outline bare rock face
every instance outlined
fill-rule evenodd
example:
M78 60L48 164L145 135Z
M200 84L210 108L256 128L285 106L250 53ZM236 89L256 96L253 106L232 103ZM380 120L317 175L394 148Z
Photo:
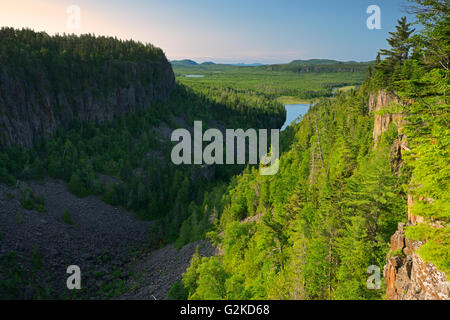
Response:
M417 255L416 250L423 244L419 241L412 241L405 237L404 230L405 225L400 223L396 232L391 238L391 251L397 254L394 257L388 256L386 260L386 264L384 268L384 274L387 284L387 299L392 300L450 300L450 283L447 279L445 273L440 271L431 263L425 262Z
M75 119L100 123L111 120L115 117L127 113L153 107L156 102L166 100L171 92L175 87L175 78L171 67L166 57L162 56L153 61L134 62L130 61L108 61L96 66L96 71L81 72L79 77L75 77L71 74L67 74L67 83L63 84L57 83L53 80L50 72L44 68L37 67L33 70L25 70L20 67L13 69L0 66L0 146L10 146L16 144L29 148L33 143L54 133L61 127L65 128ZM28 72L33 76L24 76Z
M380 137L382 133L386 131L390 123L394 122L400 127L403 122L401 113L397 113L393 114L388 113L381 115L377 114L381 109L388 106L392 103L398 102L398 99L394 95L382 90L377 93L371 93L369 97L369 111L374 114L374 124L373 135L375 146L376 146L378 138Z
M393 103L397 103L398 99L392 94L382 90L377 93L370 93L368 104L370 113L374 114L374 126L373 131L374 147L377 147L378 139L388 128L391 122L393 122L397 125L398 131L398 138L396 139L391 147L390 154L392 169L398 174L400 174L400 169L403 163L402 154L402 150L407 148L407 141L406 137L402 132L402 127L404 124L403 113L393 113L377 114L379 111Z

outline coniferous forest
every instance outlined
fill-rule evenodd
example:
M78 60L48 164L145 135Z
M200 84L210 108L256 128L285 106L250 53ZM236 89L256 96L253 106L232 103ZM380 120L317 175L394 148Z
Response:
M132 270L152 252L174 248L174 254L192 248L183 271L166 279L167 270L160 273L167 290L162 298L181 300L373 300L406 297L450 299L441 293L448 289L450 269L450 188L449 123L450 7L447 0L411 0L409 8L416 21L402 17L371 62L340 62L333 60L297 60L287 64L248 66L168 61L163 50L141 42L94 35L51 35L29 29L1 28L0 33L0 220L0 299L49 299L124 298L138 290L141 275ZM145 243L107 252L89 247L79 263L89 269L86 288L75 294L65 292L54 273L73 256L72 252L47 248L42 233L31 235L21 248L14 233L33 219L51 221L56 211L55 225L77 247L75 234L83 231L83 221L64 204L55 205L38 186L57 181L78 201L98 201L123 212L145 229ZM259 165L173 165L171 131L181 127L193 132L193 121L202 121L204 128L280 129L286 120L285 99L311 103L308 112L281 132L279 170L275 175L261 175ZM423 263L444 277L434 297L434 287L410 294L409 282L419 285L421 280L410 276L401 284L392 280L391 265L398 280L404 267L413 272ZM368 285L368 275L374 267L382 277L376 290ZM54 239L64 236L49 227ZM199 252L207 245L212 248L208 255ZM157 272L148 267L140 273ZM202 73L201 79L188 76ZM104 222L88 217L100 225ZM394 240L401 236L400 246Z

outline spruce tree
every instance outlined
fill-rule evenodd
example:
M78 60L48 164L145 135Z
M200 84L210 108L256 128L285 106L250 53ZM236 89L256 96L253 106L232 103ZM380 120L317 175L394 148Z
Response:
M392 49L382 49L380 52L381 55L386 56L386 59L377 64L378 69L380 69L386 73L388 73L393 70L395 66L400 64L408 58L412 45L409 40L411 35L415 30L410 28L412 23L407 23L406 18L405 16L398 20L398 24L396 27L396 32L388 32L391 36L387 40Z

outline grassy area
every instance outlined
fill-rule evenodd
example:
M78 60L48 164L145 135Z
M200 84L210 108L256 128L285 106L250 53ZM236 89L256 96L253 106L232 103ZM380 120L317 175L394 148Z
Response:
M284 105L297 104L309 104L313 103L317 101L316 99L302 99L297 97L291 96L280 96L282 97L278 97L276 100Z
M334 90L336 92L346 92L352 90L354 90L358 87L354 85L348 85L350 86L346 86L340 87Z

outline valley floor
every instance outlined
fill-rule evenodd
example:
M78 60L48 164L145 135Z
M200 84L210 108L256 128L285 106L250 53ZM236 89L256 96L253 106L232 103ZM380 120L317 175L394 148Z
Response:
M129 283L130 291L120 297L120 299L133 300L142 300L153 299L158 300L165 299L171 287L176 281L180 281L189 264L193 255L198 245L200 256L211 257L215 252L215 248L205 240L190 243L178 250L172 245L168 245L158 250L151 252L138 261L132 269L134 275Z
M154 252L157 244L151 239L151 228L154 222L137 220L132 214L121 208L108 205L95 196L90 196L80 199L68 191L65 183L50 179L41 182L21 183L15 188L0 185L0 288L2 292L0 298L96 298L100 299L118 297L129 291L129 285L133 285L136 291L127 295L141 299L164 299L174 281L179 280L189 264L190 259L196 248L196 244L189 244L178 251L170 245ZM67 290L66 281L69 276L66 272L68 265L78 265L81 270L81 282L82 290ZM45 201L46 211L28 210L23 207L23 194L30 191L33 197L42 197ZM204 253L211 255L213 250L209 247ZM142 283L135 278L136 273L142 277Z

